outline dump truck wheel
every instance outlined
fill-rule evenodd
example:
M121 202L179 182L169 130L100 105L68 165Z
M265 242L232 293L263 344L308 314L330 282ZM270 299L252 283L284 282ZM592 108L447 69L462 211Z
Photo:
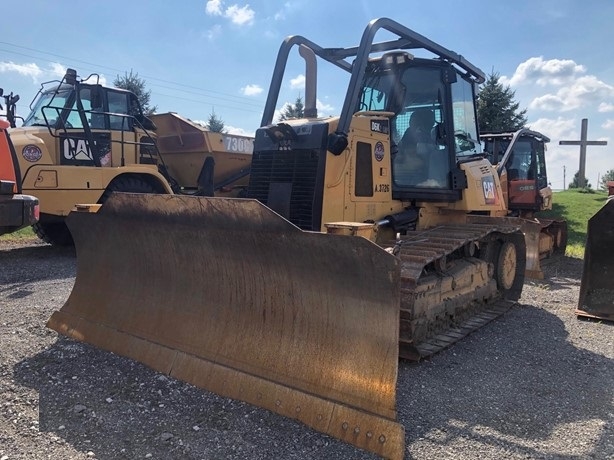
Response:
M517 255L516 248L512 242L504 242L500 248L497 261L496 272L496 280L499 287L504 291L508 291L513 287L516 275Z
M108 199L112 192L146 193L160 193L152 184L141 178L136 176L119 176L111 182L101 197L100 203L104 203Z
M31 226L40 239L52 245L63 247L71 246L74 244L72 237L68 228L64 222L39 222Z

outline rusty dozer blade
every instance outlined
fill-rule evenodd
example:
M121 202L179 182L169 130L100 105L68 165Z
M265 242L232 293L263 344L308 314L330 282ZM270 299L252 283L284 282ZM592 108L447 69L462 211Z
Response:
M365 238L302 231L255 200L136 194L114 194L97 213L70 213L67 221L77 249L77 274L74 287L65 305L51 316L47 326L63 334L141 362L161 372L226 397L238 399L300 421L317 430L389 459L404 457L404 427L396 421L396 388L398 361L400 282L399 260Z
M588 221L583 270L578 307L576 311L577 315L614 321L614 200L611 196L604 206Z

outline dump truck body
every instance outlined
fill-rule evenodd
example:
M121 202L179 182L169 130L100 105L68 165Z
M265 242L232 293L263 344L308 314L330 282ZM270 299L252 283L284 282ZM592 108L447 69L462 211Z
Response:
M0 235L14 232L20 229L34 224L38 221L39 215L39 203L36 197L22 193L21 185L16 153L8 132L10 123L0 119Z
M404 457L404 428L396 419L395 398L398 357L417 360L443 349L504 312L520 297L524 280L526 246L519 219L507 216L499 175L483 154L477 136L475 85L485 80L482 72L459 55L385 17L368 23L358 47L325 49L301 36L288 37L280 48L260 127L256 134L246 198L115 194L95 213L74 211L67 220L75 236L79 269L73 290L66 304L50 318L49 326L65 335L132 358L197 386L293 417L316 429L390 459ZM288 54L296 47L306 64L305 118L273 123ZM317 117L315 58L347 72L349 80L343 108L339 117ZM417 118L428 121L420 140L411 145L409 132ZM375 33L383 29L399 38L374 44ZM416 58L406 51L416 47L434 55L434 59Z
M523 229L527 242L527 277L542 279L544 275L541 266L541 260L557 254L564 254L567 242L567 222L560 218L549 219L538 216L539 211L552 210L553 193L548 183L545 157L546 145L551 139L541 133L524 128L514 132L482 133L481 139L492 163L496 165L503 186L505 202L510 214L524 219Z
M35 226L36 233L46 241L57 245L71 244L72 240L63 220L77 203L102 203L114 191L139 192L143 193L216 194L235 197L246 186L253 140L246 136L213 133L174 113L153 115L154 123L144 115L134 93L116 88L108 88L99 84L79 81L71 69L61 82L45 85L34 100L31 112L21 127L13 128L11 133L19 159L24 192L36 195L40 199L41 219ZM209 184L204 184L203 177L209 177Z

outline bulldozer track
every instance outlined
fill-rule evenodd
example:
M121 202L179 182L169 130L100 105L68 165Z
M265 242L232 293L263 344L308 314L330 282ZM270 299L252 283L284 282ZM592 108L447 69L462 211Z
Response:
M504 314L518 303L500 299L489 308L484 310L461 323L458 327L452 328L445 332L434 336L422 342L416 346L421 359L427 358L447 348L488 323Z
M384 248L401 259L400 356L406 359L417 361L428 357L448 347L503 314L511 308L520 294L512 291L509 296L511 300L504 299L494 281L495 259L489 259L484 248L493 242L501 243L509 240L511 235L520 231L513 221L493 219L493 223L486 222L439 226L428 230L413 232L385 245ZM457 286L462 278L472 280L473 285L465 286L464 291ZM479 284L472 279L481 277L483 281ZM447 293L443 294L446 285L450 287ZM426 305L418 306L422 300Z

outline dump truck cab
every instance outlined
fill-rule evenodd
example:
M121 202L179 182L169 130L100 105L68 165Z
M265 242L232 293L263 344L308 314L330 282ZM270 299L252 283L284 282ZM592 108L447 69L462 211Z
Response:
M100 84L99 77L94 74L82 79L74 69L68 69L63 80L43 83L31 106L31 111L20 127L12 128L11 135L17 151L24 190L37 196L41 204L41 220L33 226L38 236L45 241L57 245L71 245L72 238L65 224L65 218L78 203L103 203L112 192L184 194L238 194L247 183L253 141L249 137L210 132L203 127L174 113L169 113L146 116L137 97L133 92Z

